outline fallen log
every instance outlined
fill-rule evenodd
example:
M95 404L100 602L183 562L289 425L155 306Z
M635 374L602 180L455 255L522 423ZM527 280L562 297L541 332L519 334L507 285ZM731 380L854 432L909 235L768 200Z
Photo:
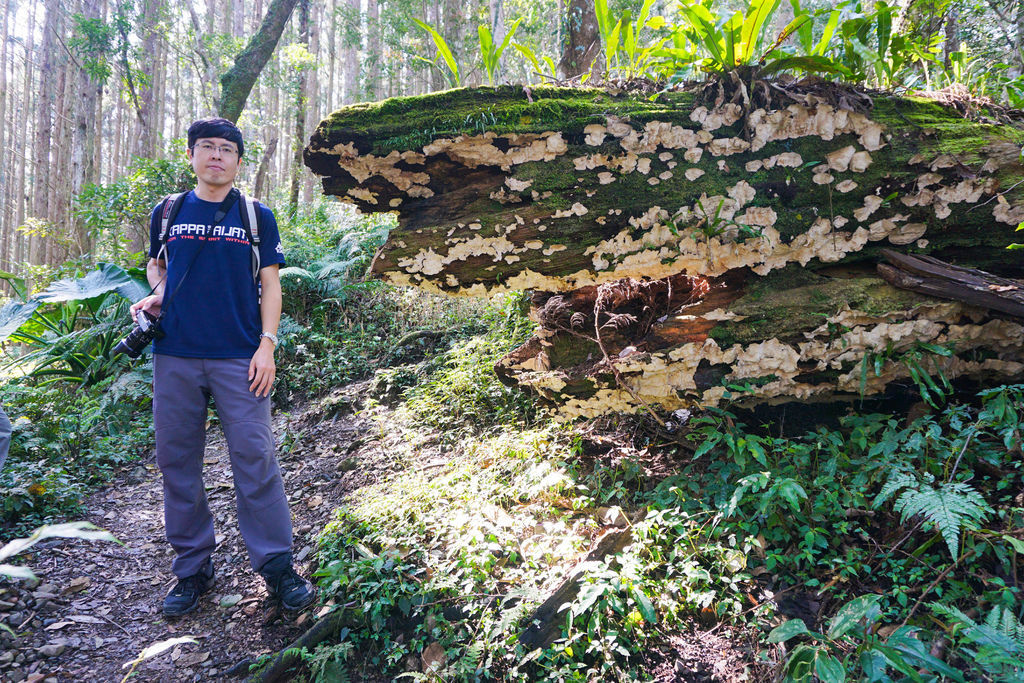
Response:
M804 93L791 88L786 100L754 109L702 100L699 91L663 93L654 98L590 89L504 87L452 91L343 108L321 123L305 152L306 163L323 178L324 190L369 211L396 211L399 223L373 261L372 273L391 282L451 294L483 295L518 289L533 290L537 335L498 364L499 377L537 392L567 416L715 403L733 387L742 386L757 400L809 399L879 392L909 376L899 356L922 344L948 344L956 353L935 360L934 370L956 377L1022 377L1022 327L999 312L893 288L874 271L884 248L925 255L1010 278L1022 275L1021 260L1005 250L1024 214L1023 124L965 119L957 110L927 99L886 96L850 98L822 87ZM863 383L860 363L887 353L881 373Z
M573 602L580 591L588 564L620 552L633 540L631 529L619 529L606 532L597 542L594 547L570 572L551 595L539 606L527 620L528 625L520 634L518 639L527 649L547 648L561 635L561 631L566 622L566 608Z

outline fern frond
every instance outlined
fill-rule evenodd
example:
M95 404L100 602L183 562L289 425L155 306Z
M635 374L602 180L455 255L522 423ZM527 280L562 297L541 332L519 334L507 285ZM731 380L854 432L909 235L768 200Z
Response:
M878 495L874 500L872 504L873 508L877 509L897 492L905 488L917 488L919 483L916 477L906 470L898 469L891 474Z
M968 484L961 482L946 482L936 489L924 483L915 489L906 489L898 498L894 506L895 511L901 514L901 521L905 522L909 518L916 515L921 515L936 525L955 560L959 555L959 535L965 529L977 529L979 525L993 510L979 493Z

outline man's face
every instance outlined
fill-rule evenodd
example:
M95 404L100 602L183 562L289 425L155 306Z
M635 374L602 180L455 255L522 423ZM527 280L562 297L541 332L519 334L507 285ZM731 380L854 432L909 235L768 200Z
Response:
M237 144L224 138L214 137L212 138L198 138L192 148L187 150L192 166L198 178L207 185L218 187L229 185L233 183L241 165Z

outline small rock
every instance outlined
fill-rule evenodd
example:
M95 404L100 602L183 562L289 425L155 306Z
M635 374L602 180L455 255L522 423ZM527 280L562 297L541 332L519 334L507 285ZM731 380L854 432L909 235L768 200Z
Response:
M236 605L241 601L243 596L240 594L230 594L222 597L220 601L220 607L224 608L228 608L232 607Z
M65 644L55 643L51 643L38 648L37 653L42 656L49 658L58 656L64 652L65 648Z
M0 652L0 665L5 665L9 664L13 662L15 658L15 652L7 650L9 651Z
M422 670L425 671L432 669L436 671L444 667L447 660L445 648L437 641L431 643L426 647L421 655Z
M70 583L64 590L65 593L74 593L83 591L90 587L91 583L91 579L87 576L83 576L72 579Z
M336 467L337 471L342 473L354 470L358 467L358 459L350 457L339 462Z
M15 607L16 603L7 601L0 600L0 611L7 611L11 610Z

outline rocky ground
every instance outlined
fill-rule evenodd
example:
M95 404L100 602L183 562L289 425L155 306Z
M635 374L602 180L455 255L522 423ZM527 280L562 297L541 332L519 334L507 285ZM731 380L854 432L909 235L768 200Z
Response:
M256 657L285 648L315 622L317 615L328 610L320 603L298 615L281 613L269 600L262 580L251 570L235 520L233 485L225 441L214 421L210 428L205 465L206 491L217 522L216 587L201 600L199 611L174 620L163 617L159 605L175 581L170 571L172 551L163 536L161 483L152 457L86 500L87 520L112 532L124 545L61 539L41 542L21 556L40 578L39 584L0 581L0 622L17 632L17 638L0 628L0 683L120 682L143 650L159 642L187 636L198 642L180 644L139 664L131 680L172 682L243 678ZM363 387L351 387L302 412L275 414L280 461L294 519L296 567L307 576L316 570L315 537L331 519L333 510L359 487L383 481L405 468L445 461L432 437L403 431L383 405L355 413ZM730 683L757 680L748 667L751 642L699 631L675 636L641 665L657 681Z

